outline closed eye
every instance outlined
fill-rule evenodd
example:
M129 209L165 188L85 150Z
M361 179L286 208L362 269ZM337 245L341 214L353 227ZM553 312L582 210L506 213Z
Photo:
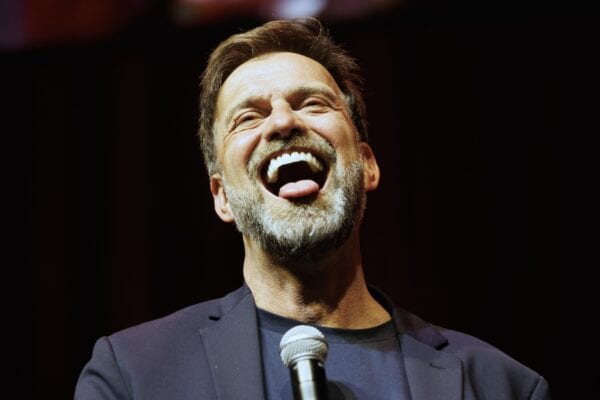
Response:
M234 128L241 128L248 129L253 127L264 117L260 113L253 111L249 111L243 113L237 117L234 121Z
M323 110L328 107L328 103L325 101L321 99L317 98L309 98L302 102L300 108L303 109L308 109L311 111L318 111Z

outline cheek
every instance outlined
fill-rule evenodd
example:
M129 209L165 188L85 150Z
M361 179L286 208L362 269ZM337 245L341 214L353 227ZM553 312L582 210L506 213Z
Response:
M224 159L223 165L229 165L236 169L243 168L245 169L249 159L259 142L261 137L261 136L257 129L256 131L250 131L236 134L224 143L223 159Z
M312 125L316 132L317 132L334 146L337 150L347 149L356 147L356 135L354 126L343 118L330 118L328 119L324 119L317 121Z

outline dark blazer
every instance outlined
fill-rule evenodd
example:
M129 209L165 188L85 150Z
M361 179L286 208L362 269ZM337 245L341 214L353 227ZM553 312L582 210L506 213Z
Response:
M75 399L141 399L182 400L186 399L265 400L255 302L248 288L244 286L225 297L188 307L166 317L139 325L100 339L96 343L92 357L81 373L75 390ZM392 307L384 295L375 290L371 291L393 316L404 359L412 400L507 399L549 399L548 386L544 378L493 347L475 338L458 332L435 327L406 311Z

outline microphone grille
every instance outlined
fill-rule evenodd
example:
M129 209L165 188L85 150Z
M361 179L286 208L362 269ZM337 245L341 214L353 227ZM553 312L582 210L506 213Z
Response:
M311 326L305 325L298 325L288 330L283 336L280 342L280 355L283 362L286 367L290 367L293 362L301 358L312 358L324 362L327 355L328 347L325 337L319 330Z

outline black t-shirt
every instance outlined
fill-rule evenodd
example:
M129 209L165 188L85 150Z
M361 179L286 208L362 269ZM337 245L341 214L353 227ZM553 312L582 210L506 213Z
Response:
M338 329L315 326L325 335L329 347L325 367L328 383L330 400L348 400L352 399L369 400L410 400L410 395L405 374L403 361L393 322L390 321L379 326L367 329ZM302 323L258 309L258 317L264 375L265 388L268 400L293 400L289 369L282 363L279 353L279 343L284 333L291 328Z

